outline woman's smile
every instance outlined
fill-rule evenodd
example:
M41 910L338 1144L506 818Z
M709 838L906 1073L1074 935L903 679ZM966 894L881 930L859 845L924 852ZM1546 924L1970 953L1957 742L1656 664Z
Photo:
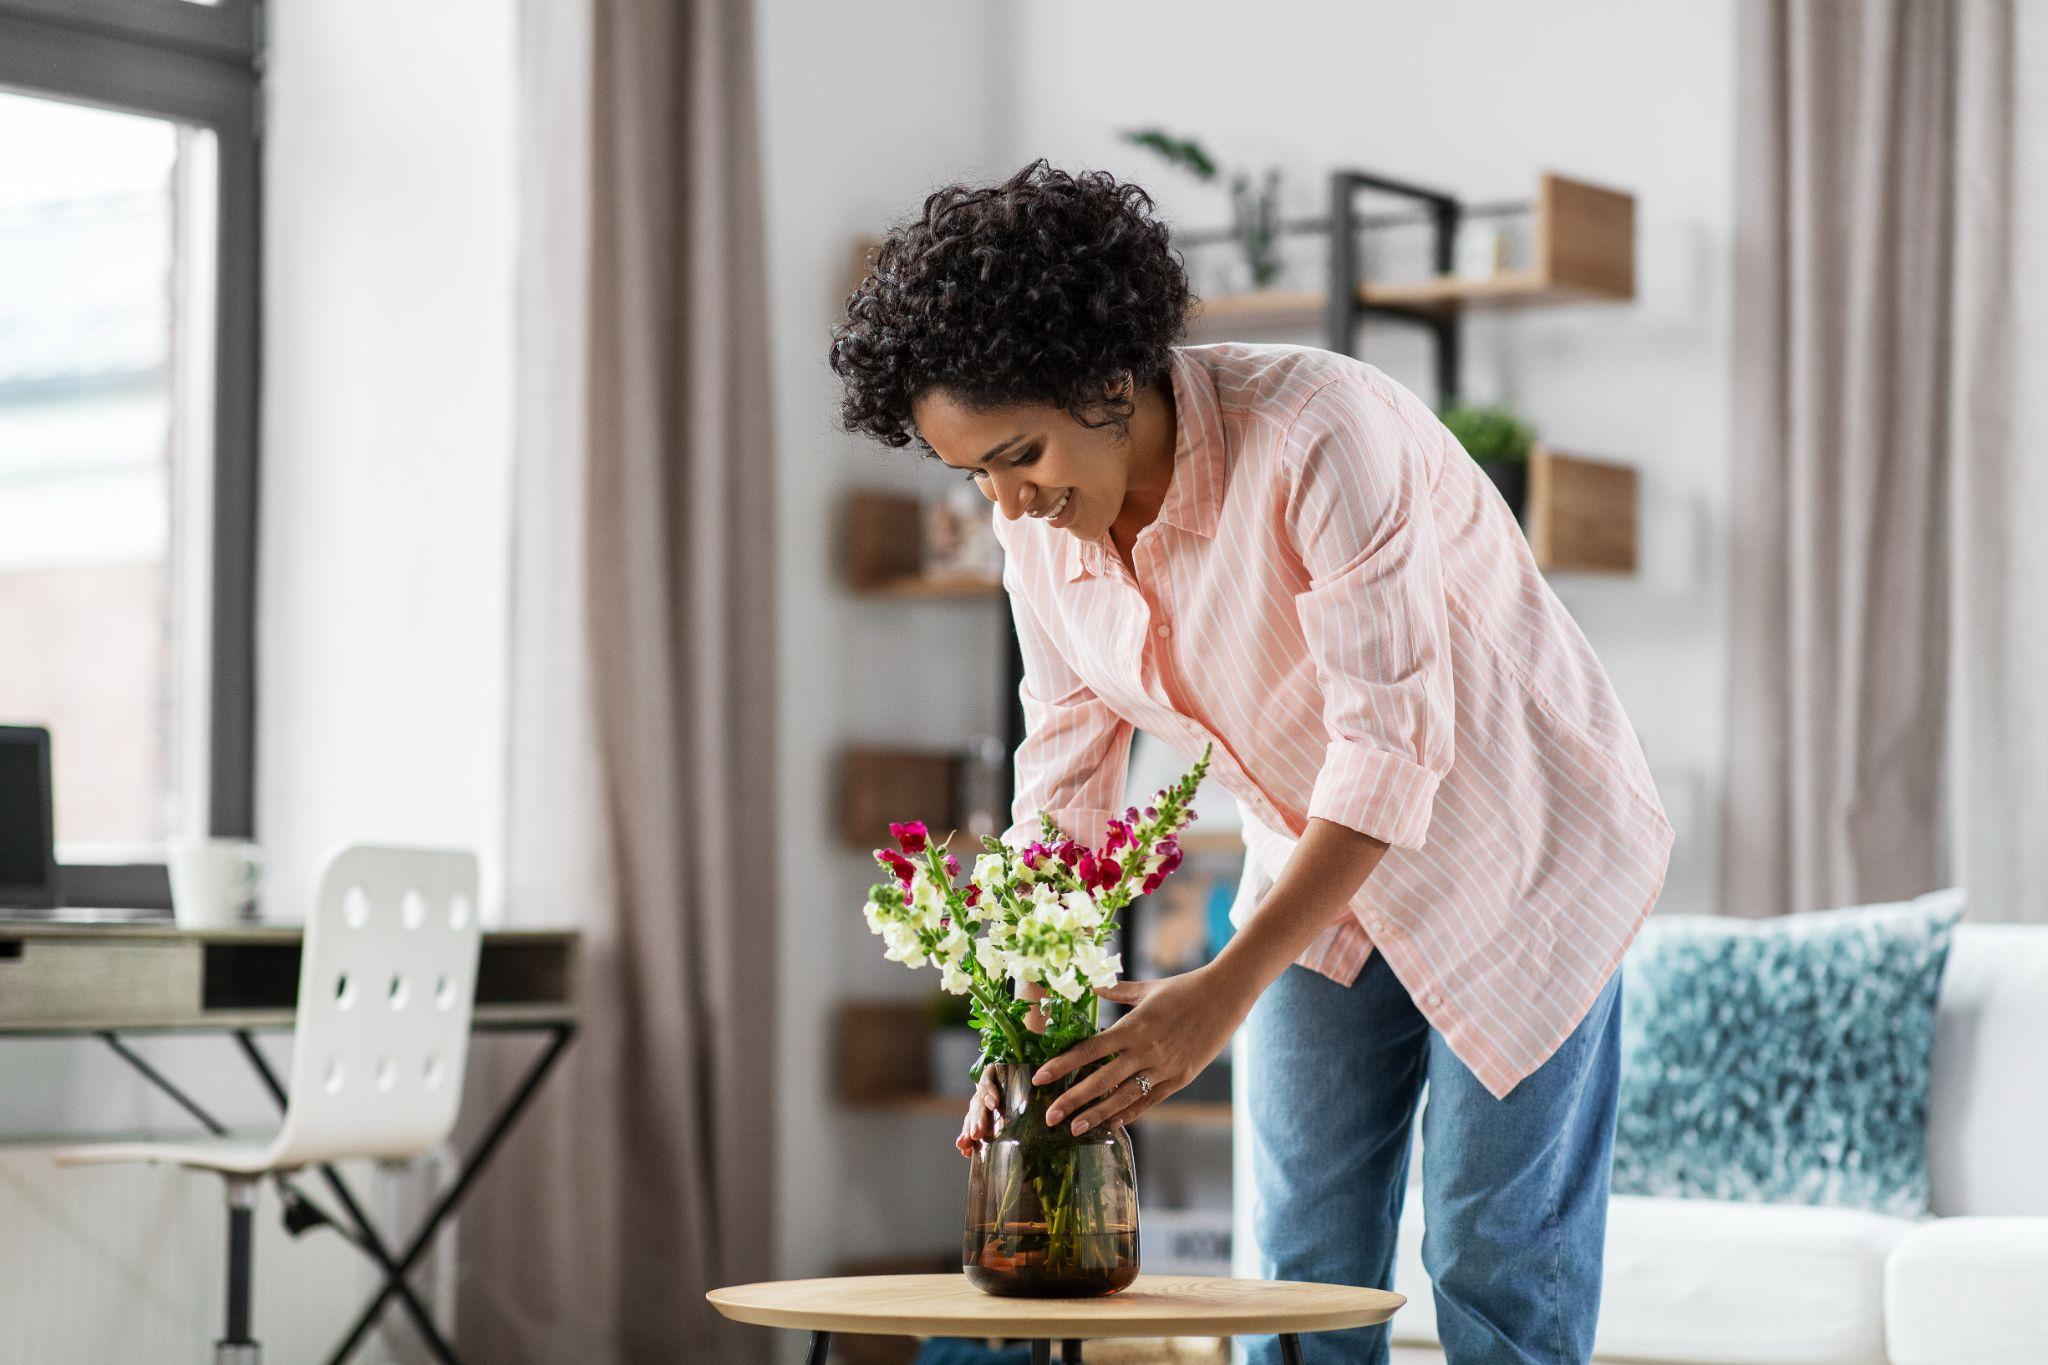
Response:
M1075 507L1072 487L1059 494L1057 501L1046 512L1033 514L1047 521L1049 526L1058 529L1063 529L1072 523Z

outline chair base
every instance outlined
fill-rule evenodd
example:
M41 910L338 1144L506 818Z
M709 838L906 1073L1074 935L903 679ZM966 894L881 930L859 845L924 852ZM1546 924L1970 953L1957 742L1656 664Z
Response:
M251 1342L237 1343L222 1341L216 1343L214 1359L215 1365L260 1365L260 1346Z

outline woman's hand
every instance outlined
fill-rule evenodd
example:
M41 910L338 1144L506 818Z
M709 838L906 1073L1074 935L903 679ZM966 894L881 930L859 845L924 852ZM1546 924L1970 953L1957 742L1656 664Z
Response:
M971 1098L956 1146L962 1156L971 1158L977 1144L993 1135L994 1117L1000 1110L1002 1064L991 1062L984 1065L974 1094Z
M1117 1121L1128 1123L1183 1087L1221 1052L1257 997L1239 989L1232 978L1216 974L1213 962L1183 974L1152 981L1123 981L1095 990L1101 998L1132 1007L1112 1025L1045 1062L1033 1078L1038 1083L1055 1080L1105 1056L1112 1059L1060 1096L1047 1111L1047 1121L1056 1124L1074 1115L1072 1130L1077 1134ZM1141 1075L1150 1081L1150 1094L1141 1097L1134 1078Z
M984 1066L974 1095L970 1100L960 1135L956 1139L956 1147L964 1157L971 1157L976 1144L993 1136L994 1116L1000 1112L1002 1073L1002 1064L990 1062ZM1024 1016L1026 1025L1032 1032L1043 1033L1049 1024L1045 1015L1034 1003ZM1023 983L1019 998L1038 1002L1046 997L1043 987L1035 983Z

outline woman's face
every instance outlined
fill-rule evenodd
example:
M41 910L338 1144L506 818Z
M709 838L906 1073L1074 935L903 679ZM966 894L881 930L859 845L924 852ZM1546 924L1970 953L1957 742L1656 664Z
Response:
M1100 538L1118 517L1128 489L1130 444L1113 424L1091 429L1052 404L1023 404L976 410L960 403L944 390L934 390L913 402L913 419L920 435L945 464L970 480L1013 521L1021 516L1041 516L1052 526L1090 541Z

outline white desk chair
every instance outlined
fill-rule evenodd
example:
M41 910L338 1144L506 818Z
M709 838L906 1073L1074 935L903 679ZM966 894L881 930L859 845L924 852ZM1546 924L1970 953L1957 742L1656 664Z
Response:
M251 1218L258 1178L347 1157L403 1158L420 1154L445 1140L456 1118L466 1063L480 939L477 918L477 861L469 851L355 846L334 853L323 868L304 934L287 1104L280 1129L272 1136L93 1144L58 1151L58 1163L167 1162L218 1173L226 1179L229 1211L227 1329L216 1349L216 1365L255 1365L261 1356L249 1333Z

